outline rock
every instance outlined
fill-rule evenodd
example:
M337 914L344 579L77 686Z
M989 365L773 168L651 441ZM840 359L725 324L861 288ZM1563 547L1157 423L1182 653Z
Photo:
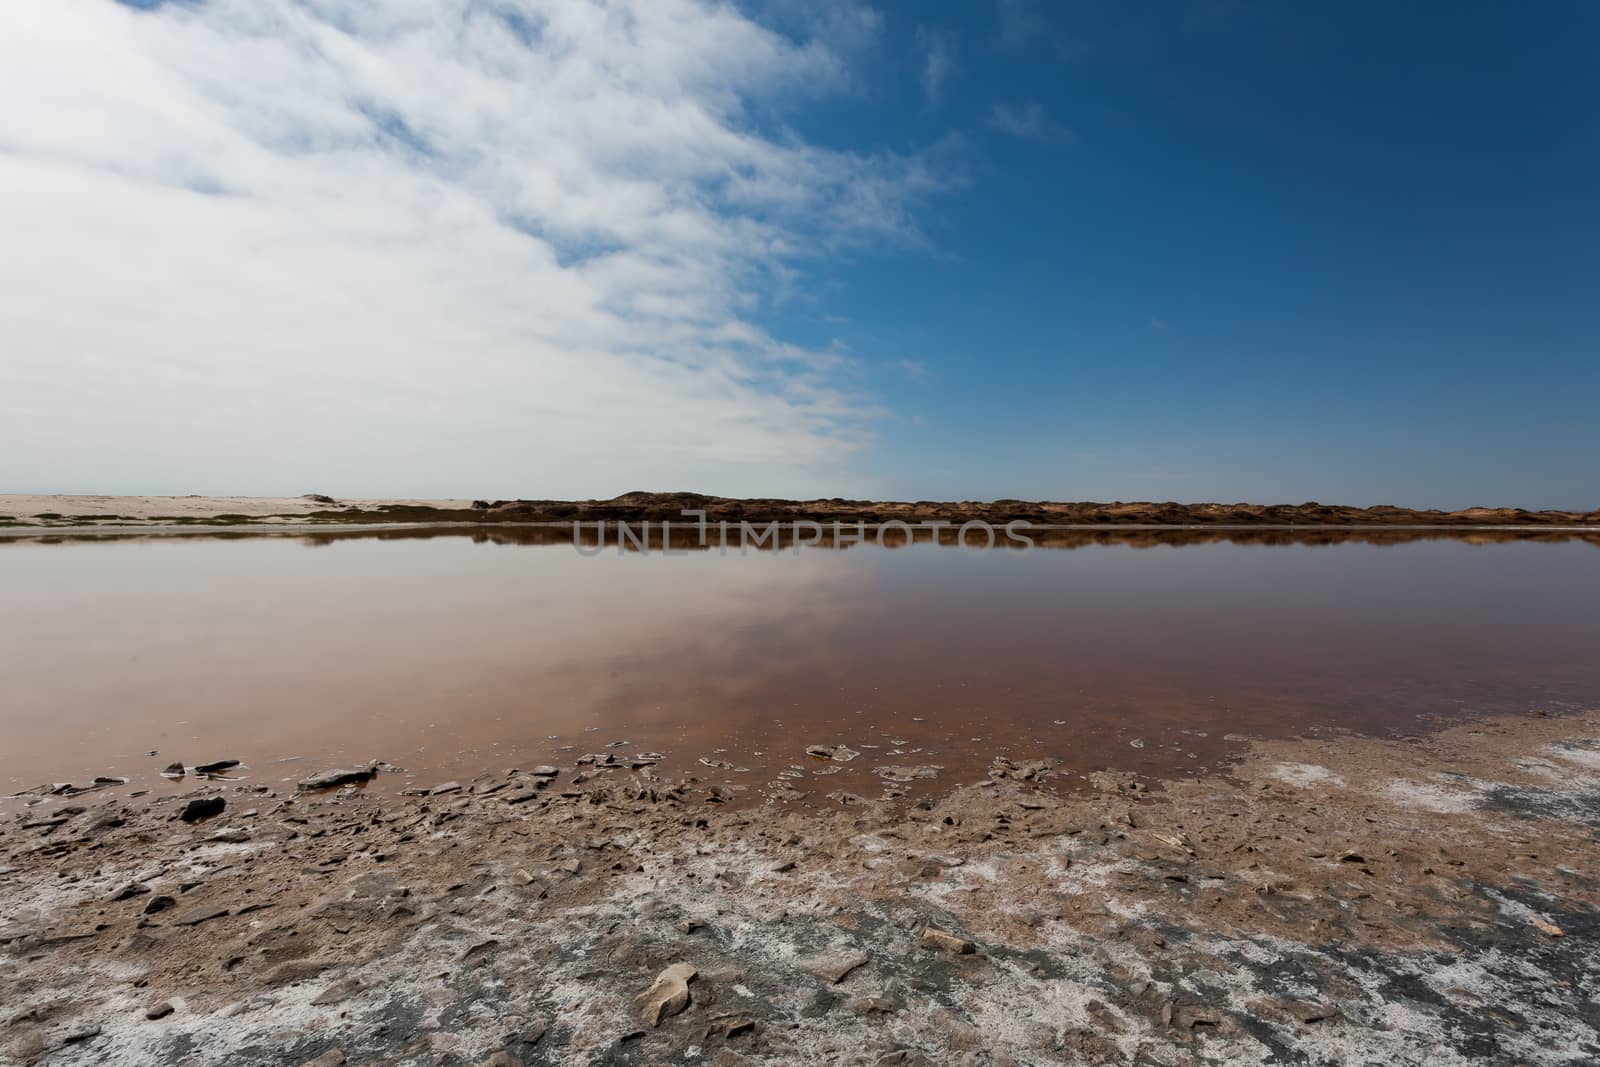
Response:
M239 766L240 761L230 759L195 765L193 769L196 774L215 774Z
M974 943L931 925L924 929L920 939L922 947L958 955L972 954L975 950Z
M752 1032L757 1024L755 1018L746 1012L736 1012L719 1015L711 1019L705 1032L706 1038L715 1035L728 1039Z
M653 1027L659 1026L662 1019L682 1012L691 1003L688 982L696 976L697 972L693 966L686 963L677 963L668 967L660 973L650 987L637 998L644 1021Z
M173 907L176 902L172 896L166 895L156 895L149 900L143 910L145 915L155 914Z
M1221 1013L1200 1005L1184 1005L1176 1007L1171 1020L1181 1028L1191 1029L1201 1026L1220 1026L1223 1020Z
M211 842L228 843L243 843L250 840L250 835L248 831L241 828L233 828L220 831L206 840Z
M479 1063L477 1067L523 1067L523 1061L509 1052L502 1050L494 1053Z
M542 1021L535 1021L527 1026L520 1035L520 1040L528 1045L536 1044L543 1039L547 1031L547 1025Z
M153 1001L146 1006L144 1013L147 1020L158 1020L172 1014L175 1010L173 1005L167 1001Z
M335 1049L324 1053L312 1060L304 1062L300 1067L342 1067L346 1062L346 1056L341 1050Z
M163 777L172 778L181 778L185 776L186 772L185 766L180 762L174 762L160 772Z
M230 912L229 908L216 906L204 906L191 909L180 918L176 920L179 925L188 926L197 926L211 920L228 916Z
M220 796L209 796L191 799L179 816L182 821L190 823L213 817L223 811L226 805L225 799Z
M333 788L344 785L365 783L371 780L377 773L376 766L364 769L336 769L328 770L301 780L298 784L299 791L313 791Z
M529 776L539 778L554 778L558 776L560 772L558 768L547 765L542 765L532 768L525 773Z
M859 753L843 745L833 746L821 745L809 745L805 750L807 755L817 759L836 762L847 762L857 757Z
M847 951L825 953L797 960L798 969L830 983L837 984L853 971L869 962L870 958L867 953L859 951Z
M921 779L934 779L938 777L939 768L929 765L908 766L902 765L881 765L873 769L873 773L891 782L908 782Z
M68 1032L62 1039L63 1044L68 1045L78 1044L100 1036L102 1029L99 1025L92 1025Z
M428 791L430 795L438 796L460 791L462 787L459 782L454 781L450 781L434 787Z
M886 1014L894 1013L895 1008L893 1002L886 998L879 996L853 998L845 1002L844 1007L857 1015Z
M363 987L359 979L354 977L348 977L332 984L310 1002L316 1006L326 1006L339 1003L359 993Z
M148 886L142 883L134 882L125 886L112 896L112 902L117 902L129 899L136 896L147 894L151 891Z

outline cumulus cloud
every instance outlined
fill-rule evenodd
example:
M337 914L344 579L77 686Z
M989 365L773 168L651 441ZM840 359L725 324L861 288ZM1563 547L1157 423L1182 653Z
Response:
M840 386L839 355L783 343L758 325L764 294L851 248L918 241L917 206L951 181L938 154L849 153L806 142L773 118L800 100L849 88L853 51L876 32L875 15L845 3L822 5L804 27L771 27L710 0L386 0L212 0L136 10L103 0L6 0L0 17L0 219L8 249L1 261L0 487L158 491L583 494L658 487L804 492L839 486L879 411Z

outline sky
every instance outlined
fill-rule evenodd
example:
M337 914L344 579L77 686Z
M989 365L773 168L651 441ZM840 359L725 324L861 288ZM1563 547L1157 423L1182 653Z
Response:
M1600 508L1600 8L1584 2L1434 4L1193 2L527 0L5 0L0 28L0 492L602 498L630 490L913 499L1202 500Z

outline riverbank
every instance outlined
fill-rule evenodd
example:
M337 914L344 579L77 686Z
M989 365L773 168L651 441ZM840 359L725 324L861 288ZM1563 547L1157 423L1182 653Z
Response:
M996 764L989 778L919 799L863 797L779 779L756 805L724 805L708 782L666 780L623 759L491 773L408 797L211 780L154 804L113 783L76 795L39 795L0 828L0 951L6 958L0 1049L17 1062L62 1064L897 1063L1207 1063L1319 1061L1570 1063L1599 1056L1600 715L1483 720L1411 740L1335 739L1256 742L1230 775L1168 783L1103 771L1083 791L1053 791L1049 766Z
M1159 528L1163 527L1354 528L1600 528L1600 511L1567 511L1493 507L1441 510L1385 506L1362 507L1311 502L1300 504L1042 501L889 501L828 499L727 498L694 493L634 492L603 500L338 499L321 493L294 497L184 496L103 496L52 494L0 494L0 528L73 528L107 526L266 526L291 523L346 524L462 524L644 522L684 524L687 511L713 524L818 522L824 524L944 524L1021 522L1044 527Z

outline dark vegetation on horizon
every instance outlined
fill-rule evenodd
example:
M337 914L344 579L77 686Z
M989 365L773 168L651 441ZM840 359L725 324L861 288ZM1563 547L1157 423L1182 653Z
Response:
M802 501L773 498L726 498L693 493L630 492L609 500L477 500L471 508L450 509L401 504L365 509L358 504L312 512L314 519L353 522L496 522L693 521L683 517L684 510L704 510L708 522L764 522L802 519L865 523L982 520L999 524L1020 519L1037 525L1484 526L1600 526L1600 512L1536 511L1514 508L1472 508L1454 511L1413 509L1384 505L1367 508L1310 502L1297 505L1274 505L1161 502L1070 502L1013 500L944 502L932 501L902 502L831 498Z

